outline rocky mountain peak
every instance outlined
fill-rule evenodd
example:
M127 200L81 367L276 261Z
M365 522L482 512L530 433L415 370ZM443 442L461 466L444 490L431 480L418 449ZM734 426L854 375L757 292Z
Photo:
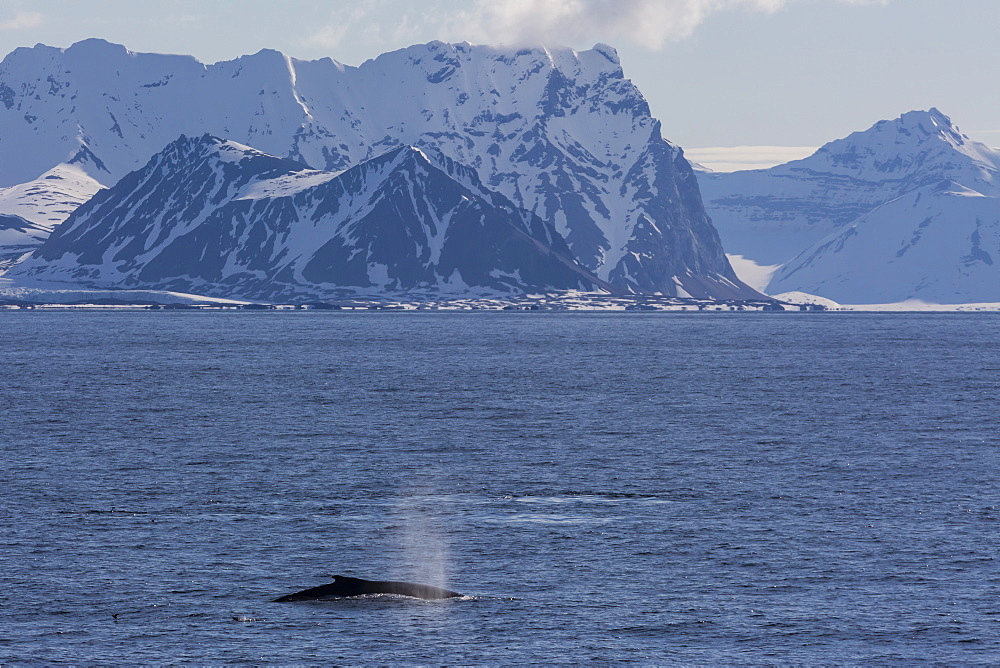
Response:
M461 293L498 295L528 291L612 289L576 263L563 238L546 222L517 208L498 194L482 195L453 179L419 148L399 147L342 172L321 172L208 134L197 137L180 136L146 164L79 208L33 255L8 273L19 280L109 288L130 286L259 299L296 299L372 293Z
M936 170L956 170L972 161L979 167L995 173L1000 168L1000 153L965 136L950 118L934 108L924 111L910 111L895 119L879 121L870 128L824 145L811 157L788 164L787 169L800 167L812 169L824 168L853 173L862 176L895 174L899 179L911 174Z

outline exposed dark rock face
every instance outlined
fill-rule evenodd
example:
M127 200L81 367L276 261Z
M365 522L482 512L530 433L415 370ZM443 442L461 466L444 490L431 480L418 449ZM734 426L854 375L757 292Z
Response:
M146 288L255 299L344 295L348 293L452 293L503 294L551 290L601 290L609 287L575 262L561 235L540 218L517 208L501 195L484 190L473 172L447 162L441 168L416 148L400 147L341 173L311 170L298 163L206 135L199 138L180 137L138 170L81 206L31 258L11 272L10 276L79 284L94 288ZM468 186L451 177L449 171L467 180Z

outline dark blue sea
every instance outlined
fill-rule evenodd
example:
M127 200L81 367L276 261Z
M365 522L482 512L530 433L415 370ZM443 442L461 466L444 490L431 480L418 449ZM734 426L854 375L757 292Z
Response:
M0 663L384 664L555 663L731 664L735 663L1000 664L1000 317L995 314L88 312L0 311ZM386 596L303 603L272 603L274 597L327 582L333 574L444 585L468 596L442 602Z

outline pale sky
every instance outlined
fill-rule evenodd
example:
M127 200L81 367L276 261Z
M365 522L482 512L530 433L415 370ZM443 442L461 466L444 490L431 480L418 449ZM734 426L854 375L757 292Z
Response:
M813 147L910 110L937 106L973 138L1000 147L1000 0L281 0L0 0L0 53L39 42L62 48L87 37L100 37L138 51L190 54L209 63L273 47L301 60L328 56L354 66L383 52L434 39L480 43L541 43L585 49L601 41L617 47L625 72L645 95L667 138L688 149L727 147ZM723 156L730 159L748 153L740 149Z

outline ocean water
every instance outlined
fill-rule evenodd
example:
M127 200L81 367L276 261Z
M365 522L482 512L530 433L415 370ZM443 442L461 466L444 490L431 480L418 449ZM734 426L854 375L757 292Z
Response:
M0 312L0 663L512 663L533 662L740 663L1000 663L1000 435L1000 318L992 314L336 313L304 312ZM394 596L278 605L273 597L327 582L332 573L444 585L468 596L434 603Z

